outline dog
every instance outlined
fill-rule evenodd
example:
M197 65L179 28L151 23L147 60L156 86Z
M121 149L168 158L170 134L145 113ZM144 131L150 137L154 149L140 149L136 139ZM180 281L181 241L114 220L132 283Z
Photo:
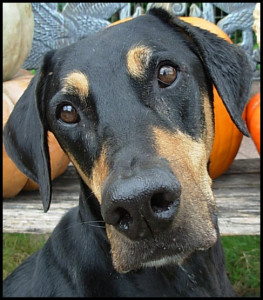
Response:
M6 150L18 167L30 178L38 183L45 213L49 210L51 199L51 186L47 131L51 131L76 168L80 182L79 205L68 212L61 220L41 250L32 255L4 280L3 289L4 296L73 297L111 297L176 296L180 297L231 296L235 294L225 271L225 259L220 240L215 199L211 190L212 181L208 173L209 157L214 140L213 84L217 89L233 121L243 134L249 135L242 118L242 112L248 98L252 75L247 58L240 48L227 42L211 33L186 23L161 9L153 8L147 14L107 28L74 44L46 54L39 70L16 105L4 129L4 141Z

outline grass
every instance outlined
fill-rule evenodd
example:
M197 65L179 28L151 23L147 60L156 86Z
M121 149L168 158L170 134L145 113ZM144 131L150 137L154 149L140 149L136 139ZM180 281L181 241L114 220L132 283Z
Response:
M19 265L31 254L41 248L47 239L49 235L14 234L10 234L4 233L3 236L3 279L10 273Z
M225 254L227 271L231 282L239 297L260 297L260 236L224 236L221 238ZM4 278L29 255L39 249L44 244L49 235L12 234L3 234L3 278Z
M260 296L260 236L239 236L235 237L225 236L222 239L222 244L224 249L226 260L226 266L229 277L232 284L235 290L240 297L256 297Z

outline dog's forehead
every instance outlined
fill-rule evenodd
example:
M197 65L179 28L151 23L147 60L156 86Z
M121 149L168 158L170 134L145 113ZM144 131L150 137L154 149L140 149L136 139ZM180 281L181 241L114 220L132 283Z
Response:
M80 70L86 70L93 74L102 70L112 70L110 66L119 66L124 64L129 51L137 46L145 46L153 52L164 51L172 49L179 53L183 53L185 51L176 51L176 49L184 48L187 52L187 47L182 43L183 37L181 33L175 31L170 25L166 24L154 16L146 15L145 16L141 16L120 24L106 28L97 33L91 35L84 39L79 41L70 48L68 49L71 51L64 51L62 59L64 60L63 65L63 69L69 69L73 67Z
M185 38L181 33L176 31L173 27L153 16L145 15L133 19L123 23L106 28L68 47L66 47L57 53L55 60L56 64L54 71L58 70L59 89L63 88L70 93L76 90L84 99L93 92L93 95L100 95L100 98L108 98L109 90L121 81L123 82L131 77L139 82L145 77L147 68L151 61L156 63L160 55L162 59L167 59L166 55L168 52L168 57L174 59L183 64L188 64L191 51L185 42ZM97 82L103 82L103 85L98 85ZM119 85L119 90L123 89ZM111 94L115 93L114 89Z
M131 48L134 44L142 43L154 46L161 45L169 41L167 40L172 40L171 33L172 35L173 29L169 25L163 22L157 18L149 15L145 15L133 19L123 23L108 27L97 33L93 35L91 41L99 47L102 45L108 45L109 49L112 47L119 49L119 51L123 50L127 50ZM102 49L100 48L104 53L107 49Z

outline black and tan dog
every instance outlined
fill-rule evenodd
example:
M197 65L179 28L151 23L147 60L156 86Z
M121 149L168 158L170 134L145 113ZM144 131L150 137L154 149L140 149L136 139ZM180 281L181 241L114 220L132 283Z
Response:
M79 205L64 216L42 249L30 257L4 281L4 296L229 296L235 295L227 277L217 224L216 206L207 169L214 136L212 85L216 86L233 121L243 133L248 134L241 117L249 92L251 73L246 57L237 46L232 45L208 32L192 26L169 15L165 11L153 9L148 14L105 29L68 47L48 53L44 58L41 68L15 107L5 127L4 136L6 150L21 170L39 184L45 212L49 209L51 198L50 168L47 141L47 130L52 131L78 171L81 188Z

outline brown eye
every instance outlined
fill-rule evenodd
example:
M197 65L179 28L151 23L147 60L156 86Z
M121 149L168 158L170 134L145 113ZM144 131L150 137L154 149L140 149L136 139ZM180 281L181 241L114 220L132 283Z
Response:
M63 122L68 123L70 124L79 122L80 120L80 118L76 110L72 105L68 104L66 104L61 107L58 114L58 118L62 120Z
M161 88L164 88L169 86L176 80L177 76L177 72L176 68L173 67L169 65L165 65L161 67L160 68L158 72L158 83Z

